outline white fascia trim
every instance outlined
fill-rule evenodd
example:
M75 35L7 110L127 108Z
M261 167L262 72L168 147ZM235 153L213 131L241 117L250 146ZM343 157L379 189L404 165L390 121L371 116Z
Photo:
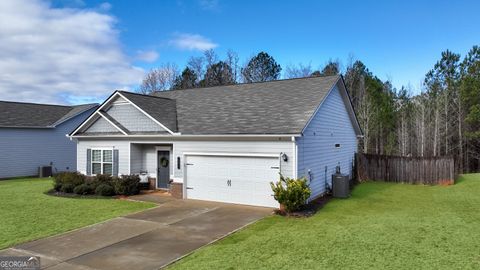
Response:
M93 113L78 127L71 133L69 134L73 134L69 137L74 137L74 134L77 132L87 124L102 108L106 106L110 101L111 100L118 94L118 92L114 94L113 94L101 105L96 109L94 113Z
M328 97L335 88L340 80L341 79L340 75L337 80L332 86L321 102L317 107L314 112L311 116L302 130L302 135L306 129L309 125L312 120L314 119L315 115L316 115L323 104Z
M171 134L174 135L178 135L181 133L176 133L167 128L167 127L158 121L154 118L139 107L136 104L132 102L127 98L119 92L117 92L117 94L126 100L133 106L140 111L149 118Z
M294 179L297 179L298 177L298 144L297 146L296 138L292 136L293 148L294 161L293 162L293 175Z
M354 110L352 102L347 90L344 82L342 78L342 82L340 85L339 90L346 107L347 111L348 112L352 122L353 127L357 132L357 136L363 136L363 133Z
M284 138L295 137L301 137L301 134L279 134L275 135L269 134L253 134L231 135L226 134L220 135L187 135L176 134L172 135L127 135L128 137L135 138L170 138L174 137L189 138L212 138L217 137L224 138L254 138L258 137L265 138L286 137ZM70 137L79 138L124 138L127 136L119 135L92 135L88 136L78 135L73 135Z
M123 134L125 135L129 135L127 133L120 128L114 123L107 118L107 117L102 114L104 113L98 112L97 111L98 115L99 115L104 119L107 121Z
M128 146L128 171L129 175L133 174L131 172L131 143L129 143Z
M279 158L279 154L273 153L244 153L224 152L184 152L183 155L186 156L227 156L248 157L270 157Z

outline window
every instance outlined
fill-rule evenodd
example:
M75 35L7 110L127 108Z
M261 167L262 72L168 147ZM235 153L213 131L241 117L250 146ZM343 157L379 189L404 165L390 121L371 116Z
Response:
M108 150L92 149L92 174L96 175L97 174L107 174L111 175L113 172L113 150Z

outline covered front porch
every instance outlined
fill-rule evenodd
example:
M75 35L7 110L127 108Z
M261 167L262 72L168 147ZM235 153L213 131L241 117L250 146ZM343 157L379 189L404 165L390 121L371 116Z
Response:
M173 149L173 144L155 143L145 143L130 143L130 161L129 165L131 174L146 175L149 183L149 189L153 189L170 190L172 186L172 181L174 174Z

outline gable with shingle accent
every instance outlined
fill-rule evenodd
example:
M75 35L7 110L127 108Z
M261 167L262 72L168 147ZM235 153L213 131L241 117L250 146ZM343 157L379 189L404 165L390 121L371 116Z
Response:
M110 123L105 119L101 117L99 117L85 132L85 133L90 134L96 134L104 132L120 134L122 133L117 129Z
M121 97L119 92L116 92L116 95L111 100L96 111L90 120L86 121L81 129L76 133L83 135L100 135L98 134L113 135L153 134L170 134L162 125L151 119L150 115L147 114L131 103L130 99L128 99Z

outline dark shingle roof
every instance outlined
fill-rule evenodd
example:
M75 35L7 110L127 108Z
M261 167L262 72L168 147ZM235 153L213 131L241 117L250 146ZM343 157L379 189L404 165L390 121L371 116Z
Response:
M34 128L46 128L53 127L85 111L98 106L97 104L89 104L74 106L52 105L45 104L25 103L18 102L0 101L0 127Z
M176 101L176 118L178 125L178 132L185 135L194 134L299 134L303 129L328 92L339 79L339 76L326 76L324 77L317 77L283 80L267 82L182 90L165 91L156 93L157 97L168 98L165 100L152 98L147 96L132 94L126 96L139 106L142 105L146 112L155 111L155 115L150 114L162 123L174 123L173 114L167 114L173 109ZM164 104L168 104L163 109Z
M124 91L118 91L123 95L129 100L139 107L148 114L154 118L159 122L164 125L173 132L177 132L177 116L176 101L171 99L159 97L143 95Z

